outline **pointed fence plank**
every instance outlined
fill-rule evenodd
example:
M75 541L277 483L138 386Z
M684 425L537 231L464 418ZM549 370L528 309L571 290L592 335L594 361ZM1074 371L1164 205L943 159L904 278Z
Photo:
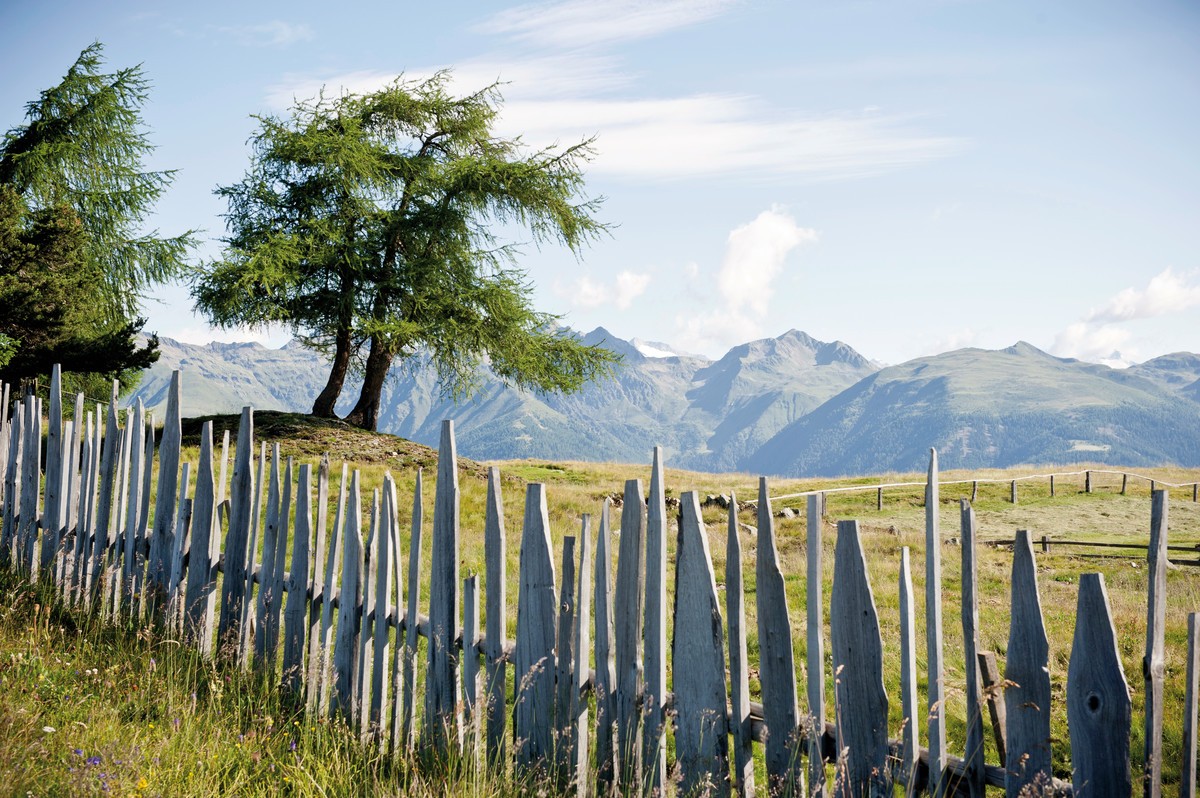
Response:
M1131 795L1130 742L1132 707L1127 684L1121 662L1103 574L1089 573L1080 575L1075 631L1067 682L1067 710L1072 756L1071 762L1075 795L1091 798L1122 797Z
M168 392L166 413L159 449L159 465L156 502L154 517L155 523L150 537L149 580L152 595L163 595L167 591L170 574L170 554L173 550L174 521L176 514L181 442L181 371L175 370L172 374Z
M413 726L420 588L420 571L423 518L423 481L422 472L419 468L416 477L411 518L410 547L408 564L405 625L405 642L403 650L403 704L400 733L397 746L411 747L413 743Z
M285 613L282 673L284 688L295 695L301 695L306 670L305 661L307 635L311 628L305 623L310 601L306 593L309 582L310 550L312 530L312 499L311 466L306 463L299 466L299 482L296 505L291 564L288 576L288 593Z
M266 483L265 474L265 465L267 461L266 441L261 446L257 463L257 475L252 493L250 527L244 566L245 574L245 600L242 605L238 654L238 665L244 670L249 668L253 657L255 642L255 633L258 623L254 585L257 570L255 561L262 532L263 503Z
M753 743L749 683L749 662L747 648L745 606L742 570L742 552L737 515L738 507L736 496L731 493L728 508L725 586L729 629L729 663L732 716L730 724L733 737L734 757L733 784L741 798L754 798L754 776ZM810 498L810 507L816 506Z
M155 445L154 447L153 416L147 413L140 490L135 533L134 582L134 611L140 619L144 619L148 608L145 589L146 585L150 512L150 502L153 484Z
M654 449L646 530L645 610L644 624L643 752L643 783L651 794L661 792L666 782L666 726L663 706L666 695L666 545L667 523L665 503L663 448L657 445Z
M53 564L58 550L65 506L62 491L63 459L63 435L61 389L61 366L55 363L52 367L48 398L48 411L45 456L45 486L39 571L43 573L52 573Z
M269 609L266 620L266 654L271 664L276 661L281 629L281 618L283 613L287 554L287 545L290 533L290 522L293 500L293 457L288 457L283 477L281 501L278 520L279 530L276 541L276 550L273 558L274 572L271 578L271 592L268 604Z
M436 751L462 750L460 687L456 641L459 624L459 512L460 496L458 480L456 446L453 422L446 419L442 424L438 463L438 475L435 497L431 563L429 613L429 635L425 703L425 733Z
M883 682L882 642L876 609L856 521L839 521L835 554L835 567L831 598L831 639L837 703L837 745L840 752L848 752L840 763L836 791L839 796L890 796L887 723L888 701Z
M809 788L812 793L823 791L826 773L822 750L822 739L825 726L824 635L822 517L820 496L809 495L806 504L806 602L807 667L806 693L809 710L807 726L809 767ZM732 523L736 524L736 504L731 502L734 512ZM882 487L877 496L882 510Z
M93 465L98 453L96 415L89 411L86 415L86 430L84 434L81 456L81 467L80 484L76 497L78 504L76 515L76 534L70 584L72 592L72 603L81 603L85 588L90 552L90 538L93 528L91 513L94 505L95 477L99 472ZM4 554L0 551L0 564Z
M1004 694L1007 724L1006 796L1016 798L1029 786L1048 784L1051 777L1050 703L1049 652L1036 577L1036 566L1029 531L1017 530L1011 580L1011 621L1005 675L1007 686Z
M20 507L20 527L19 536L21 556L20 561L23 572L33 581L37 579L41 556L38 552L40 515L39 509L41 489L42 460L41 453L42 421L40 400L29 396L24 404L25 418L23 425L25 436L22 454L24 465L21 477L22 495Z
M925 493L926 543L925 559L927 680L928 721L929 778L931 796L940 796L946 793L941 781L947 762L944 668L942 595L941 538L938 512L940 507L938 458L936 449L931 448Z
M309 599L307 636L308 640L307 667L304 682L306 694L305 703L306 715L311 717L318 712L321 685L326 668L325 640L322 635L322 618L333 597L325 588L326 559L329 549L327 543L330 459L327 452L321 458L318 469L317 486L317 513L315 521L316 536L314 546L314 558ZM307 500L311 506L311 495Z
M352 727L357 716L357 697L355 689L355 676L358 665L361 603L362 599L362 572L361 504L359 472L355 470L350 482L342 532L342 567L336 638L333 659L334 681L336 706Z
M184 462L182 468L182 473L177 485L179 495L173 504L177 509L176 519L170 536L171 548L166 557L167 565L166 591L164 597L164 611L167 629L173 634L181 634L184 611L183 576L183 564L184 548L188 540L193 509L191 502L187 497L191 473L191 463ZM186 512L183 506L187 503Z
M899 594L901 664L900 687L901 691L902 721L900 733L900 760L898 764L899 775L905 786L905 796L917 795L916 778L920 751L918 727L919 716L918 709L917 671L914 596L910 562L910 548L902 546Z
M338 501L335 510L335 522L330 534L329 555L326 564L324 590L325 600L322 616L320 635L321 642L320 685L318 704L321 715L329 712L333 709L334 687L333 657L336 640L332 638L335 615L334 602L338 597L338 579L342 569L342 555L345 521L347 510L347 498L350 482L348 463L343 462Z
M211 654L211 634L205 634L205 623L208 613L209 598L215 589L215 583L209 578L213 560L211 546L216 533L214 467L213 462L213 421L205 421L201 430L199 460L194 500L185 594L185 639L197 645L205 658Z
M102 441L99 472L99 493L96 505L91 575L88 581L89 600L99 600L102 594L102 577L108 548L112 539L110 527L112 515L117 464L121 443L116 410L118 383L114 380Z
M354 683L355 687L357 710L355 717L362 741L365 745L370 740L370 712L372 700L371 691L374 666L374 639L376 586L378 571L378 559L375 554L380 523L381 506L379 489L374 489L370 506L370 516L368 537L363 553L362 607L359 616L359 654Z
M695 492L686 492L680 498L681 515L676 551L674 629L672 650L674 709L676 714L675 753L680 773L680 792L684 795L729 796L730 788L724 647L724 636L707 533L702 520L699 498Z
M1183 735L1180 792L1181 798L1195 798L1197 790L1197 771L1198 709L1200 709L1200 613L1193 612L1188 614L1188 640L1183 727Z
M1166 599L1166 587L1169 493L1165 490L1152 490L1150 540L1148 550L1148 584L1146 644L1143 669L1145 687L1144 766L1144 795L1148 798L1158 798L1161 794L1162 770L1162 747L1164 702Z
M506 537L499 468L491 467L488 471L488 482L485 515L486 645L485 657L486 671L486 742L487 762L494 764L503 762L507 726L505 641L507 633L506 576Z
M246 602L246 556L250 533L254 489L253 426L253 409L248 406L243 409L240 421L233 476L229 525L223 549L225 553L225 567L222 583L218 629L218 654L223 658L233 658L239 648L242 632L243 606ZM221 491L223 479L217 488Z
M8 422L7 451L4 485L4 511L2 525L0 525L0 565L8 565L15 561L14 548L17 537L18 508L22 494L21 478L24 464L23 451L24 435L23 424L24 416L22 404L18 401L13 409L13 416Z
M596 676L594 686L597 720L596 745L597 795L603 798L611 794L616 773L615 746L614 740L617 711L616 697L617 679L613 655L613 609L610 516L611 500L606 497L603 504L596 546L594 589L595 620L594 625Z
M391 502L395 494L391 473L386 471L381 496L381 507L379 523L376 535L376 547L373 567L375 593L373 603L374 612L370 718L372 734L377 736L384 745L390 735L382 732L391 728L384 723L390 717L387 690L391 671L390 662L388 618L391 612L392 578L393 565L392 528L389 519L395 514Z
M129 426L130 457L127 481L128 498L125 509L124 552L122 560L122 578L121 609L123 613L131 610L135 593L138 587L136 578L137 540L141 519L142 490L146 466L145 457L145 411L140 397L136 402L132 420Z
M514 660L516 686L514 704L514 744L516 763L520 769L548 767L552 753L553 716L555 696L555 622L557 614L557 598L545 485L533 482L527 488L520 558L517 627Z
M262 564L259 573L259 587L255 602L257 623L255 629L254 652L256 659L263 660L267 658L268 640L270 633L269 615L276 598L274 592L273 577L278 549L277 545L280 529L281 500L280 493L280 447L277 441L272 447L272 456L266 487L266 515L262 538ZM253 563L254 551L251 547L250 556Z
M479 703L480 693L480 670L479 651L480 629L478 575L473 574L463 580L463 610L464 616L462 673L463 685L464 735L464 755L471 766L478 766L478 751L481 714Z
M976 561L976 524L974 510L964 498L960 503L960 521L962 565L961 576L961 617L963 636L967 736L964 757L967 773L965 778L971 798L983 798L985 791L985 772L983 716L978 660L978 579Z
M586 798L591 793L588 776L590 762L589 749L589 734L590 730L588 700L583 691L588 678L591 642L588 629L591 612L591 548L590 515L583 514L579 539L580 559L578 571L578 584L575 596L576 620L574 627L572 680L570 713L572 720L569 732L569 750L571 755L572 777L576 798Z
M798 714L793 647L784 581L779 562L766 478L760 478L757 513L756 599L761 681L767 738L765 746L765 766L770 794L803 792L803 769L798 749Z
M641 688L641 645L640 622L642 617L644 580L643 540L645 536L646 516L641 480L628 480L625 484L618 554L614 605L616 674L617 678L617 710L616 723L618 736L617 761L620 791L627 791L641 782L640 719L638 705Z
M571 692L574 682L572 669L574 664L574 638L576 618L575 589L575 537L567 536L563 538L561 582L559 586L559 594L555 658L554 755L556 776L559 789L565 791L573 776L569 735L572 723L571 711L572 699Z
M390 540L392 585L389 595L389 603L394 601L390 625L394 625L396 630L391 656L391 669L392 699L383 734L394 753L398 753L402 747L399 736L401 715L400 708L403 693L401 664L402 660L403 632L402 620L404 596L404 567L400 552L398 513L398 498L395 481L389 475L385 485L387 512L384 518Z

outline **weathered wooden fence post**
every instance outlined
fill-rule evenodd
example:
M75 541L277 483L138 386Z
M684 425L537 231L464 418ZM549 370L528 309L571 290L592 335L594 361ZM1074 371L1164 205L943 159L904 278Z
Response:
M931 448L925 494L926 542L926 633L928 688L929 781L931 794L939 797L944 794L944 787L941 783L947 760L945 705L942 596L941 537L938 513L940 504L938 459L936 449Z
M506 675L507 667L505 648L507 629L506 568L506 534L499 468L491 467L488 471L488 483L485 516L486 646L485 656L486 674L486 706L484 710L487 717L486 746L487 762L493 766L498 766L504 761L507 724Z
M672 651L674 706L676 717L675 752L680 774L679 793L683 795L729 796L730 792L724 646L724 636L707 532L703 524L698 493L686 491L680 498L681 515L676 550L674 629Z
M478 774L481 715L479 704L480 684L480 667L478 646L480 637L479 614L478 574L473 574L463 579L463 648L462 663L464 730L464 754L469 766Z
M605 798L612 793L616 775L616 757L614 740L617 711L617 678L613 656L613 612L610 516L611 500L606 497L603 504L596 548L594 585L596 678L594 689L597 717L596 751L597 781L597 798Z
M298 696L302 693L305 673L306 629L305 617L308 609L309 562L312 531L312 500L311 465L306 463L299 466L299 482L296 507L291 564L289 574L287 603L284 624L283 682L285 689Z
M1038 791L1050 785L1051 769L1049 650L1043 621L1033 548L1028 530L1017 530L1011 580L1011 621L1005 673L1006 685L1007 746L1006 795L1010 798L1018 798L1030 784Z
M242 634L241 625L243 605L246 600L246 560L252 513L254 488L253 461L253 410L248 406L243 409L239 429L234 470L229 526L224 546L225 562L221 596L221 612L218 625L218 654L224 658L231 658L236 654Z
M207 658L211 655L212 639L211 617L209 611L210 597L215 589L215 564L211 549L216 530L215 497L213 478L213 421L206 421L201 429L199 461L194 499L185 598L186 605L185 640L197 645L202 655Z
M964 759L967 770L966 780L971 798L983 798L985 791L983 716L978 660L978 581L976 559L976 522L973 508L966 500L960 500L960 519L962 566L961 579L962 590L961 605L961 619L963 628L967 732Z
M527 488L520 560L516 648L515 654L514 744L517 766L524 769L548 767L552 753L552 740L555 693L555 622L557 614L557 599L545 485L533 482Z
M839 521L835 554L835 568L831 599L831 638L835 679L835 694L838 703L837 722L838 751L845 752L845 759L839 762L837 795L849 798L890 796L892 789L888 764L888 701L883 682L882 642L876 609L856 521Z
M822 742L825 724L823 574L822 519L817 497L809 495L806 506L806 561L807 679L808 723L809 789L814 792L823 791L825 782L825 764L822 751ZM880 510L882 507L882 487L879 491Z
M419 468L416 477L411 518L406 604L404 658L402 670L403 692L403 706L400 721L400 734L397 746L411 747L414 739L413 727L418 627L419 617L421 547L423 522L423 474Z
M159 447L159 469L154 524L150 539L149 572L150 595L153 602L160 600L166 590L169 573L168 557L172 549L174 529L173 525L176 509L181 441L181 371L174 370L168 391L166 415Z
M63 441L61 387L61 366L55 363L52 367L49 390L45 464L45 491L44 495L40 558L38 569L42 574L51 574L59 544L59 538L64 506L64 497L61 492L63 469Z
M555 692L553 749L555 775L559 790L565 790L573 778L572 750L570 746L570 734L573 718L571 714L572 699L571 691L574 684L573 667L575 658L574 643L576 618L575 561L575 537L566 535L563 539L561 581L559 593L555 656Z
M779 562L769 498L767 478L763 477L759 482L757 514L756 598L761 680L765 722L768 731L765 749L765 760L769 794L804 794L804 772L798 748L798 712L795 679L794 657L784 582Z
M1181 777L1180 792L1181 798L1195 798L1197 787L1197 739L1198 707L1200 707L1200 613L1193 612L1188 614L1188 639L1183 727L1183 756L1181 766Z
M373 667L370 683L369 731L377 739L382 750L386 751L390 735L388 689L391 671L389 643L390 629L388 621L391 610L393 559L396 555L392 545L395 510L392 503L395 491L392 475L389 470L384 476L373 569L375 583L372 663Z
M326 569L327 545L327 523L330 463L328 454L324 454L319 462L317 484L317 512L315 520L315 542L313 566L308 590L309 596L307 627L307 668L301 681L305 690L305 714L311 719L317 712L326 659L323 640L321 636L321 615L332 596L325 591L323 577ZM300 501L307 501L311 513L311 493L305 498L302 488Z
M587 798L591 791L587 776L590 761L589 750L589 734L590 730L588 700L583 690L588 678L588 664L591 657L589 627L592 591L591 580L591 550L590 515L583 514L579 539L580 545L579 579L575 598L576 616L573 646L574 659L572 673L570 716L572 721L569 733L569 746L576 798Z
M979 651L977 657L984 691L986 695L994 740L997 750L998 762L1002 768L1007 764L1007 721L1003 696L1003 680L994 651Z
M1164 700L1167 547L1168 543L1168 493L1164 490L1154 490L1152 494L1150 540L1148 550L1148 593L1146 647L1143 662L1143 674L1145 682L1145 710L1144 791L1146 798L1158 798L1161 794L1162 766L1162 735Z
M728 510L725 585L729 636L729 662L732 716L730 723L733 735L734 755L733 784L741 798L753 798L755 790L749 683L749 662L747 649L745 607L742 570L742 551L738 525L736 496L731 492ZM814 499L809 496L810 512L815 512Z
M324 715L330 711L332 704L333 682L333 668L332 659L335 641L331 639L334 619L333 602L338 595L336 589L338 575L341 571L341 562L345 521L347 510L347 496L350 481L348 465L343 463L338 500L335 510L335 521L330 534L329 552L326 564L323 592L325 597L323 604L320 633L319 682L309 686L310 691L316 691L319 683L317 702L319 714Z
M1122 797L1131 795L1130 751L1131 703L1110 612L1103 574L1090 573L1080 575L1075 632L1068 672L1067 693L1067 708L1072 758L1073 784L1077 795Z
M900 680L902 715L900 738L900 759L898 768L905 785L905 796L911 797L917 794L916 787L917 770L920 751L918 721L917 663L916 658L914 591L912 582L910 560L910 548L902 546L899 586L900 644L901 651L900 662L901 673Z
M640 622L642 617L644 578L642 544L645 536L646 516L641 480L627 480L625 486L620 533L614 602L615 608L615 650L617 685L617 715L616 722L618 737L617 759L620 791L628 791L641 782L640 719L638 703L641 686L641 645Z
M667 731L663 706L666 695L666 516L663 453L662 446L654 449L646 532L644 649L643 732L643 775L647 795L661 794L666 784L666 767Z
M355 470L351 479L342 532L342 567L341 584L338 596L339 605L333 665L337 707L352 728L358 712L355 678L359 658L360 616L362 601L362 580L361 568L363 560L361 529L361 506L359 472Z
M461 751L462 743L459 668L456 641L460 616L459 599L459 492L456 448L453 421L442 421L434 512L430 585L429 622L430 626L425 701L425 734L436 751Z

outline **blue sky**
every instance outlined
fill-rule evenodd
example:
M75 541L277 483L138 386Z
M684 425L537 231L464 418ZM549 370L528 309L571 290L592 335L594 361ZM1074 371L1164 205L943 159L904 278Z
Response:
M891 363L964 346L1003 347L1022 339L1062 356L1131 362L1178 350L1200 351L1200 8L1193 3L919 1L814 3L779 0L571 0L541 3L237 3L215 0L203 3L104 2L7 3L0 7L0 126L20 123L26 102L57 81L85 45L100 39L110 68L142 63L154 87L144 114L158 148L151 166L180 170L153 223L165 234L200 227L203 259L218 255L224 207L212 189L238 180L246 169L253 114L279 114L319 89L367 91L403 73L414 78L451 66L462 91L506 80L501 130L538 145L596 136L597 158L588 171L588 192L608 198L600 214L615 230L576 259L564 250L527 247L522 262L536 286L536 304L584 331L602 324L618 336L668 342L682 349L717 356L734 344L799 328L823 340L841 339L875 360ZM171 286L145 305L148 330L194 342L255 337L280 345L280 331L213 332L192 311L185 286Z

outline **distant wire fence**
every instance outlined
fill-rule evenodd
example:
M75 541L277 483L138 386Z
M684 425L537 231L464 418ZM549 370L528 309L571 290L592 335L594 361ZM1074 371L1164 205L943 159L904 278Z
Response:
M1066 688L1072 783L1053 778L1049 645L1042 613L1033 539L1019 531L1012 552L1010 628L1002 676L996 654L979 650L978 530L969 500L960 501L962 648L944 652L938 464L933 450L925 486L925 675L917 676L915 602L908 546L900 552L900 724L890 727L880 622L857 521L838 521L830 600L823 596L821 492L788 495L806 497L805 668L798 669L767 481L760 480L753 541L758 667L749 658L739 503L730 497L721 603L698 493L682 493L676 518L668 517L662 451L655 448L648 502L641 479L627 480L617 527L605 500L595 533L589 514L554 556L545 485L527 485L521 532L515 641L507 640L507 541L499 469L490 468L483 530L486 573L460 578L459 486L453 422L442 422L429 563L421 559L426 521L418 470L404 564L397 484L389 472L373 490L344 464L333 516L329 459L315 469L255 443L253 410L243 409L230 479L228 438L217 448L211 420L202 427L198 463L181 462L181 376L173 374L161 442L156 446L141 405L119 413L115 401L87 412L77 396L73 419L64 421L57 366L46 408L30 397L0 412L0 566L53 586L64 603L98 612L113 623L157 627L208 657L275 676L309 716L337 718L386 756L422 748L502 770L512 766L580 797L755 794L755 744L760 745L768 795L888 796L900 784L907 794L982 796L987 784L1016 794L1130 795L1136 782L1158 796L1163 767L1168 492L1151 495L1142 753L1132 757L1132 707L1102 574L1082 574ZM1200 613L1189 618L1188 679L1183 717L1182 794L1195 795ZM966 697L965 744L949 745L946 694L961 691ZM672 605L669 601L667 536L677 522ZM985 762L985 713L1000 762ZM750 702L750 672L756 671L762 703ZM962 664L963 683L951 685L946 673ZM919 487L918 482L835 490Z

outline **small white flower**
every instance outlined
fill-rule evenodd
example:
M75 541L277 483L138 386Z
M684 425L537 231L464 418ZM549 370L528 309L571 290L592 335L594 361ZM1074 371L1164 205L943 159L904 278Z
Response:
M46 733L55 733L56 731L55 727L49 726L44 726L43 728L43 732Z

